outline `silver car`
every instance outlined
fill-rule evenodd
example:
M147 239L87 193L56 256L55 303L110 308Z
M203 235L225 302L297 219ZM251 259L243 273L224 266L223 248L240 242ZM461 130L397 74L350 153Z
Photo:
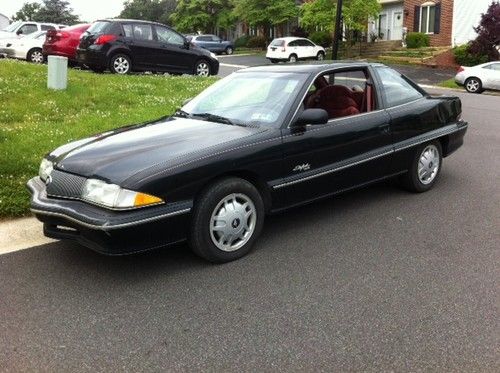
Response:
M490 62L472 67L460 67L455 78L456 83L465 87L466 90L471 93L481 93L485 90L500 90L500 61L496 62Z

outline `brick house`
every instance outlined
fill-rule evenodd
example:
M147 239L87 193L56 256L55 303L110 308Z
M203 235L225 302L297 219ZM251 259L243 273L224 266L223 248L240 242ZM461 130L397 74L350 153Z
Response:
M400 40L405 29L409 32L422 32L429 35L432 46L452 46L464 44L476 37L473 28L478 24L482 13L486 12L491 0L379 0L382 7L378 19L371 21L369 25L369 32L378 34L381 40Z

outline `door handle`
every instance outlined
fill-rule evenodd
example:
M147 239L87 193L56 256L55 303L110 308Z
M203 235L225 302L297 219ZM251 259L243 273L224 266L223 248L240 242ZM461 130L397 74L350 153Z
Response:
M384 133L389 133L390 131L390 125L389 123L385 123L383 124L378 126L379 132Z

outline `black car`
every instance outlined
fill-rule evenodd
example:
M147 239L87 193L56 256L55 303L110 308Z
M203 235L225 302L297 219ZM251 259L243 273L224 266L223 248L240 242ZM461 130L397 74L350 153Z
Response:
M228 55L233 54L234 50L234 44L230 41L224 40L219 37L215 35L207 34L209 35L197 35L189 36L189 41L196 46L204 48L212 52L217 53L224 53Z
M94 71L101 72L108 69L113 73L126 74L135 71L145 71L166 72L174 74L193 74L202 76L217 75L219 68L219 63L215 55L205 49L194 46L183 36L167 26L159 23L135 20L117 19L106 19L97 21L82 35L76 54L78 63L87 66Z
M215 83L172 115L149 123L134 125L64 145L47 155L42 162L39 175L27 183L32 195L31 210L44 224L44 232L48 237L73 240L105 254L124 254L158 247L187 239L196 253L211 261L224 262L239 258L248 252L261 232L265 215L330 196L388 178L397 177L406 188L415 192L424 192L432 188L438 179L443 160L462 145L468 124L461 120L461 99L451 96L431 96L406 77L381 64L339 62L335 64L266 66L241 70ZM296 224L309 224L306 217Z

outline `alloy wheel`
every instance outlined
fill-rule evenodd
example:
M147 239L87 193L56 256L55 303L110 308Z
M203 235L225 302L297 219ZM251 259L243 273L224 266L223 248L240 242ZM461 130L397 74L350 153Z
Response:
M324 60L324 56L325 57L323 53L318 53L317 58L318 61L320 61Z
M291 55L289 58L289 62L292 63L298 62L297 61L297 57L295 55Z
M30 58L31 62L39 64L43 63L44 59L42 52L38 50L34 50L36 51L31 52Z
M200 62L196 67L196 75L201 76L209 76L210 72L210 69L207 63L205 62Z
M466 87L468 91L474 93L478 91L480 87L480 82L475 79L469 79L467 83L466 82Z
M427 185L433 182L437 175L439 170L440 164L440 158L439 151L435 145L431 144L424 148L420 156L418 166L418 178L422 184Z
M115 58L113 62L113 68L116 73L121 74L126 74L129 72L130 68L130 64L128 60L124 57L120 56L116 58Z
M257 219L257 211L253 202L247 195L239 193L234 193L225 197L218 203L213 212L210 221L210 236L215 246L219 249L226 252L232 252L237 250L244 246L251 238L255 230Z

